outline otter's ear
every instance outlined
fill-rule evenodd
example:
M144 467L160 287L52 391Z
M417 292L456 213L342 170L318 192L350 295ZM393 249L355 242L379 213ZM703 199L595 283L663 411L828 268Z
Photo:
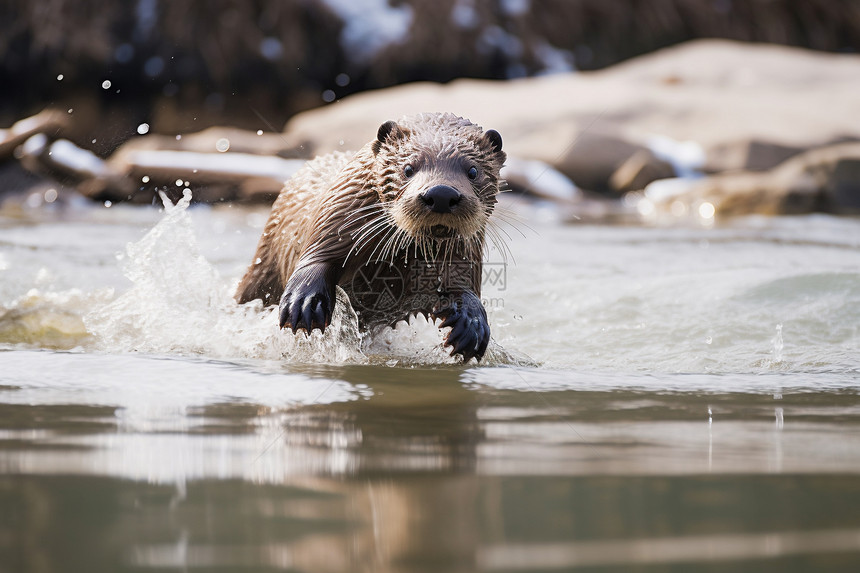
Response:
M485 143L491 147L496 153L501 152L502 148L502 139L500 134L496 131L491 129L487 131L483 134L483 139Z
M382 145L388 141L396 139L400 139L406 136L407 132L394 121L387 121L380 126L377 133L377 139L373 144L373 150L374 154L378 153Z

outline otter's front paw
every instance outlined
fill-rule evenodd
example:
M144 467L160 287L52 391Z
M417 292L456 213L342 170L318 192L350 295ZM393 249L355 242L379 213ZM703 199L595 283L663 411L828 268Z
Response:
M305 329L309 335L313 329L319 329L322 333L331 321L333 308L333 296L324 281L311 279L298 271L288 282L280 301L279 312L279 323L281 328L289 327L295 334L299 329Z
M443 318L440 328L451 327L451 330L446 337L444 345L452 347L452 355L460 354L466 363L473 357L480 361L486 351L490 338L490 331L485 310L477 296L470 293L460 298L443 307L435 309L432 313L433 318Z

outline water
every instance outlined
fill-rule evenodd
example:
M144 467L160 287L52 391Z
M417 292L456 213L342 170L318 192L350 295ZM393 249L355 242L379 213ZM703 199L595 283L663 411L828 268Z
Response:
M230 296L253 252L266 212L236 207L170 207L166 210L55 204L43 211L8 204L0 213L0 571L638 571L857 571L860 558L860 220L825 216L741 219L712 227L561 226L545 208L508 203L525 220L512 230L508 265L493 252L483 291L495 342L484 364L462 367L445 356L437 329L419 320L373 340L361 340L343 305L328 335L296 338L279 331L272 310L236 307Z

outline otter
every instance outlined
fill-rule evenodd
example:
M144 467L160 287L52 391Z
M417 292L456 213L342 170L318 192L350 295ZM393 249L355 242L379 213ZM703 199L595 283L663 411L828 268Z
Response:
M375 139L353 154L337 152L308 161L286 184L274 203L256 250L255 258L240 283L235 297L240 304L259 298L267 305L279 299L279 325L297 331L325 330L331 321L337 284L346 291L363 332L398 322L419 313L433 320L441 319L440 328L451 327L443 344L465 361L482 359L491 337L481 294L482 261L488 222L496 204L501 182L499 172L506 159L500 135L450 113L426 113L385 122L379 128Z

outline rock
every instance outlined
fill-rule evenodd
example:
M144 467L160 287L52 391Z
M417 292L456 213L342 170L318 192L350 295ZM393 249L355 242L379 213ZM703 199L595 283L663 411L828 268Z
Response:
M825 204L828 209L835 212L856 214L860 212L860 152L856 156L842 157L837 160L828 179L826 187Z
M148 201L156 187L165 186L172 191L185 186L191 187L195 201L208 203L228 201L257 202L272 202L288 178L304 164L304 160L294 159L284 159L280 157L227 151L209 153L129 147L111 157L107 163L111 171L124 174L126 180L135 182L136 190L126 197L126 188L113 185L109 179L97 180L81 190L87 194L101 199L122 200L135 200L139 190L143 191L144 203Z
M115 150L112 156L123 156L142 151L179 151L201 153L221 153L225 152L280 156L286 158L313 157L302 151L302 146L290 145L280 133L260 130L256 132L228 126L214 126L201 131L173 136L151 134L129 140Z
M40 113L17 122L7 129L0 129L0 160L7 159L13 155L14 150L34 135L50 133L54 135L69 124L67 115L56 110L46 109Z
M333 105L298 114L288 122L283 135L291 148L302 146L312 155L337 149L355 149L371 139L382 122L420 111L449 110L502 133L509 156L546 162L586 189L611 189L610 177L629 159L657 136L680 142L696 142L704 151L706 169L737 170L766 168L796 152L847 139L860 139L860 122L845 121L860 116L860 55L818 53L792 48L704 39L646 55L598 72L562 74L504 82L460 80L445 84L416 83L347 97Z
M578 204L582 199L582 193L570 179L547 164L536 160L522 160L509 156L500 174L512 191L523 193L562 204Z
M860 212L860 143L844 143L812 150L791 158L772 170L764 172L741 172L716 175L682 184L674 193L661 193L662 182L658 182L645 189L645 198L663 212L696 213L703 204L711 204L717 216L733 216L753 214L776 215L804 214L819 211L825 211L838 214L855 214Z
M638 151L631 156L619 167L613 173L609 180L609 184L612 190L620 194L644 189L648 184L656 180L670 178L676 175L674 168L668 162L658 159L651 151L642 149Z
M51 141L45 134L37 133L21 145L19 153L22 166L34 173L51 175L60 180L74 183L83 195L99 201L150 203L159 188L175 192L176 198L181 197L181 188L192 187L195 201L208 203L225 201L268 202L274 200L288 178L304 164L304 160L233 151L231 146L221 145L211 142L212 136L230 134L239 144L238 149L250 149L241 143L251 135L234 130L218 130L211 133L189 137L185 144L175 138L154 137L135 140L106 160L66 140ZM212 143L211 152L184 151L159 147L200 148L202 144ZM266 151L265 145L256 151Z
M617 191L611 180L612 176L627 162L635 156L653 156L645 147L634 144L619 137L592 130L583 132L562 155L555 160L555 167L570 178L580 187L599 192Z
M793 156L804 151L803 147L786 145L758 140L746 140L733 142L721 145L717 145L712 148L703 169L707 173L717 173L735 170L760 171L771 169Z

